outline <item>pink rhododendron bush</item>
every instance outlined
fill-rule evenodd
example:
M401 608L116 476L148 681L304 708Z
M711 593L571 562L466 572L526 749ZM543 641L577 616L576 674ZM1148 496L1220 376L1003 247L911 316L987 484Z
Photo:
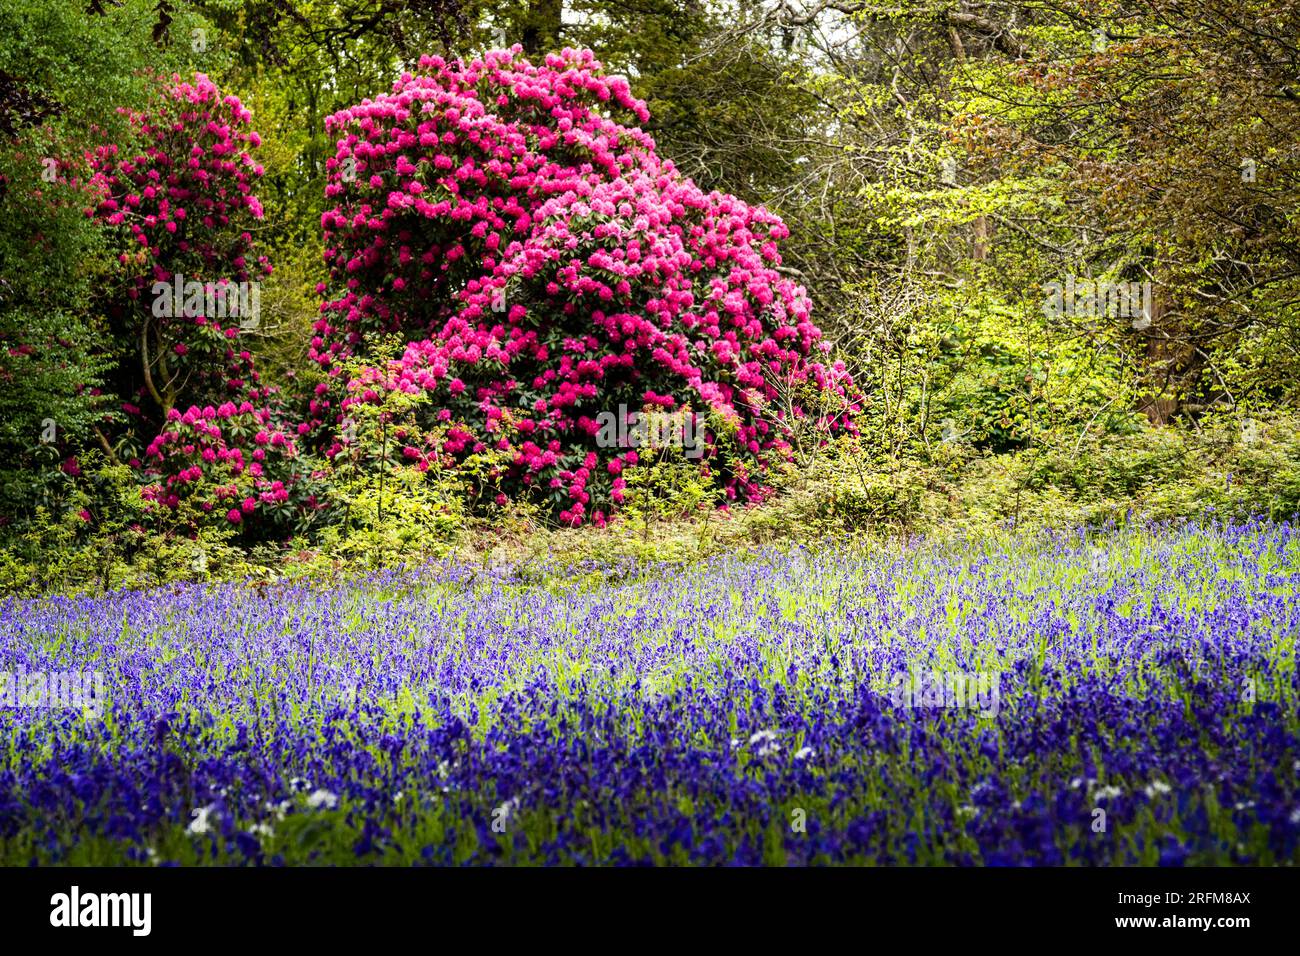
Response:
M176 77L161 89L155 106L148 114L127 114L137 138L130 150L111 143L98 148L91 160L95 186L103 197L92 212L115 236L128 306L117 310L118 330L133 344L140 405L153 404L160 417L186 398L240 397L257 378L249 353L237 343L242 326L257 321L258 279L272 271L266 257L256 257L250 227L264 214L252 186L263 171L248 152L261 142L250 126L251 115L235 96L223 96L207 77L198 73L192 83Z
M703 192L656 153L653 139L638 127L649 115L621 78L605 76L589 51L563 51L536 67L520 59L518 47L467 63L426 56L387 93L328 118L338 141L326 194L335 204L322 217L330 282L310 352L337 384L321 386L311 406L311 428L328 454L338 453L346 402L380 402L388 389L426 396L438 447L405 449L407 458L452 460L494 449L508 462L507 490L548 497L566 524L601 523L619 507L629 469L645 463L646 448L628 447L626 415L654 410L677 413L685 431L698 423L702 446L698 467L736 500L756 500L765 495L764 472L788 451L787 422L775 411L778 388L802 385L843 396L845 412L829 428L851 427L852 385L841 367L820 361L828 347L811 319L806 291L781 274L778 244L788 233L780 218L724 194ZM345 372L393 333L406 343L404 354L367 374L363 388Z
M252 186L263 171L249 153L261 142L250 126L251 115L235 96L224 96L204 74L197 74L191 83L176 76L161 85L154 106L146 113L127 113L135 139L129 146L101 145L90 158L98 204L90 210L117 245L120 288L109 294L107 304L118 362L113 375L118 393L129 397L114 420L103 423L142 475L146 499L174 508L182 497L195 496L197 505L239 524L257 512L285 508L287 462L297 454L294 445L272 420L275 389L262 386L242 334L256 330L260 321L260 279L272 270L266 258L255 253L251 227L264 213Z

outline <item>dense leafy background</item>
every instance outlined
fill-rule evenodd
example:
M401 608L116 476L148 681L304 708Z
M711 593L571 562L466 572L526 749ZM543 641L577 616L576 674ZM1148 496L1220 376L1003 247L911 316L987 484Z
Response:
M1208 507L1288 515L1300 497L1295 424L1297 353L1297 3L1256 0L1010 3L785 3L394 0L75 3L9 0L0 16L0 507L13 587L40 588L63 580L123 581L194 572L173 550L201 552L205 568L277 564L285 551L330 561L473 547L518 546L558 520L545 501L498 504L503 461L490 453L415 474L403 452L411 432L430 439L430 408L407 396L354 416L349 455L328 457L313 443L272 479L292 490L273 520L225 528L181 507L164 523L136 499L143 480L132 463L158 435L132 425L139 349L113 325L121 272L114 240L83 215L91 172L80 159L97 144L130 142L133 126L117 109L146 110L163 76L204 74L252 112L263 217L249 224L251 243L275 265L263 288L263 323L240 337L262 383L255 405L288 431L314 416L304 405L323 381L309 354L327 272L321 221L336 141L325 119L385 91L423 55L470 56L517 42L536 63L560 47L588 48L646 104L657 152L706 190L719 189L778 214L790 228L779 269L811 296L813 317L862 391L854 436L838 438L816 427L794 437L793 468L767 482L782 493L764 511L704 516L718 499L716 483L668 455L628 483L620 545L705 550L729 535L748 540L869 528L908 530L1008 519L1023 522L1199 513ZM1072 278L1151 283L1151 321L1044 312L1044 283ZM793 386L773 404L815 406L819 398ZM400 357L401 335L373 352ZM42 179L47 157L57 161L56 181Z

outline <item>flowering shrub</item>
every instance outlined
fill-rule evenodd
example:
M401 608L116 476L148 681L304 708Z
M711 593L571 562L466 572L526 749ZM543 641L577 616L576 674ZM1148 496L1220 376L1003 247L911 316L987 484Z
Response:
M115 310L124 350L139 358L137 387L126 392L154 402L162 416L185 399L261 398L250 353L238 346L239 320L234 303L236 287L272 270L265 256L256 256L248 226L264 214L251 185L263 172L247 152L261 142L249 125L251 115L235 96L223 96L205 75L197 74L192 84L174 76L150 112L126 114L139 141L138 152L105 143L92 154L93 183L102 196L90 213L115 234L121 248L117 257L125 278L125 306ZM196 286L206 294L195 297Z
M259 509L272 512L289 510L290 490L281 476L298 452L291 437L271 423L270 413L245 401L238 406L227 402L218 407L190 408L183 413L173 408L165 425L146 451L145 473L156 479L142 490L146 500L174 509L185 499L202 510L237 526Z
M138 465L148 483L144 494L154 502L175 507L182 496L194 496L204 510L220 513L231 524L240 524L259 509L283 508L289 496L282 475L269 478L270 463L295 456L294 445L272 421L276 390L261 385L250 352L239 344L242 323L250 321L249 302L259 303L256 279L272 272L266 257L256 255L249 226L264 214L252 186L263 170L248 153L261 142L250 126L251 114L235 96L224 96L203 73L188 82L175 75L148 112L126 114L140 144L137 151L106 143L90 158L101 200L90 212L121 241L118 261L125 276L125 296L114 311L122 360L116 385L129 398L121 410L145 434L160 428Z
M333 295L323 306L310 354L337 379L348 356L365 355L376 336L399 332L410 343L360 394L376 402L384 389L429 393L438 420L449 424L439 451L465 457L493 448L509 454L511 491L539 489L551 498L565 523L603 522L622 498L625 470L640 461L636 449L600 447L598 417L620 406L670 410L709 418L701 469L721 483L728 497L753 500L766 493L760 477L770 457L788 451L781 417L770 412L775 381L811 382L842 397L846 414L834 427L848 427L854 399L844 368L816 360L828 347L810 318L807 294L781 272L777 243L788 234L780 218L724 194L705 193L656 154L652 137L630 123L649 119L623 79L604 76L590 51L566 50L537 67L518 58L519 47L467 63L424 56L416 74L403 74L390 92L328 118L339 137L326 194L337 203L321 216ZM339 422L344 388L321 385L311 405L311 428Z

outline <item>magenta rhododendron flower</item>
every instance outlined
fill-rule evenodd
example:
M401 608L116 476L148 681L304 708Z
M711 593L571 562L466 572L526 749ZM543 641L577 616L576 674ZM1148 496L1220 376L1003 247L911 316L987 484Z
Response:
M704 452L699 463L737 499L761 498L765 467L788 452L787 425L772 410L779 387L807 383L843 397L843 411L829 427L850 428L856 397L844 369L820 361L828 346L812 320L806 291L780 272L778 242L788 234L779 217L725 194L704 192L656 153L654 141L640 127L650 116L622 79L605 76L590 51L566 50L535 66L519 58L519 47L467 62L426 57L385 94L334 115L326 123L339 136L326 194L335 204L321 216L331 280L310 355L337 378L343 357L367 355L373 336L400 332L409 343L400 359L375 372L362 391L340 387L316 396L311 427L335 426L349 402L381 402L383 390L432 395L436 420L453 424L435 453L457 458L490 446L506 451L513 465L506 481L516 492L537 488L550 495L565 523L602 522L623 498L623 474L641 460L630 445L601 440L600 416L622 409L675 411L700 423ZM733 433L726 443L704 422L711 417Z

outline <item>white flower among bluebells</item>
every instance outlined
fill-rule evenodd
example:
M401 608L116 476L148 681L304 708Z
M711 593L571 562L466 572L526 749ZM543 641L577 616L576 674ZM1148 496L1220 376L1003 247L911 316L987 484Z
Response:
M780 752L780 744L775 742L776 735L774 731L768 730L763 730L752 735L749 740L749 745L756 748L754 753L762 759Z
M1170 786L1162 781L1156 780L1146 787L1144 791L1149 798L1153 798L1158 795L1168 794L1171 790Z
M307 806L312 809L334 809L338 803L338 797L333 793L324 789L317 789L311 793L307 799Z
M815 756L815 750L809 746L804 746L797 751L795 755L795 760L801 761L809 759Z

